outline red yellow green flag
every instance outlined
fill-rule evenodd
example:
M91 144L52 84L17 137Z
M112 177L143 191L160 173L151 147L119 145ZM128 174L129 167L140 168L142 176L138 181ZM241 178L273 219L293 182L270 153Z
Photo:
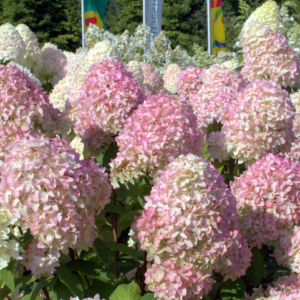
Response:
M222 0L210 0L211 26L211 42L212 54L216 56L219 51L223 51L226 52L226 45L225 32L223 18L223 13L221 5Z
M106 26L104 22L104 17L106 6L109 0L84 0L84 10L85 32L86 32L89 25L89 24L93 24L97 26L101 29L103 28L106 29Z

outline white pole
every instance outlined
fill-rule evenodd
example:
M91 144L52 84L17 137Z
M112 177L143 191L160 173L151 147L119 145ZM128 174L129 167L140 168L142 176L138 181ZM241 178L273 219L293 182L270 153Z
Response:
M84 0L81 0L81 9L82 25L82 49L85 50L85 25L84 10Z
M207 0L207 24L208 40L208 54L211 55L212 55L211 42L211 26L210 9L210 0Z
M146 0L143 0L143 23L146 24Z

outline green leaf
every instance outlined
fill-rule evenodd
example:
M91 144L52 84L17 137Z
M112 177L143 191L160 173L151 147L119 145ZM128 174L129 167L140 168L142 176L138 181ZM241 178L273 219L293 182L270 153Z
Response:
M244 20L247 18L244 16L238 16L238 18L237 16L235 20L239 21L240 20Z
M288 1L282 4L282 5L290 7L297 7L297 4L295 2L291 1Z
M257 249L256 247L251 249L253 257L252 255L251 265L246 271L246 276L249 281L255 286L258 286L263 278L265 274L265 269L263 256L262 255L258 248Z
M125 213L125 209L122 206L111 203L110 203L105 206L104 210L105 214L107 212L111 212L120 214L124 214Z
M111 284L105 283L97 280L93 280L92 285L88 288L90 289L101 295L101 298L106 299L108 300L110 296L113 292L115 290L115 286L114 286Z
M105 248L105 246L102 241L98 238L94 241L93 247L95 250L98 256L102 262L106 265L108 265L109 261L109 255Z
M131 248L130 248L124 244L118 244L114 242L110 242L106 241L102 243L105 245L106 249L107 248L124 253L133 258L136 260L138 260L138 255L137 251Z
M119 218L118 223L123 229L124 230L131 226L135 219L135 217L140 215L140 212L136 210L132 211L130 211L123 215Z
M220 292L222 300L235 300L244 299L244 292L246 291L246 287L244 281L240 278L238 278L238 279L233 282L233 281L229 279L221 284L221 292Z
M136 283L132 283L128 284L124 284L118 285L118 286L114 292L112 294L109 299L112 300L141 300L141 291L139 287Z
M108 272L112 272L121 267L132 267L133 270L136 266L136 262L134 261L128 261L130 262L126 261L125 262L119 261L115 261L109 264Z
M112 283L114 279L110 277L109 273L96 263L92 261L78 260L74 260L65 265L71 271L75 271L80 272L86 275L107 283Z
M149 293L151 294L147 294L142 297L142 300L155 300L154 295L154 293Z
M0 272L0 276L4 282L12 292L15 290L14 272L14 263L12 259L6 268L1 270Z
M36 279L32 274L28 274L30 275L23 276L19 278L18 277L15 281L15 284L16 286L22 283L26 284L26 285L35 281L36 281Z
M61 282L65 284L73 294L76 298L77 295L79 298L83 298L84 294L83 291L83 287L79 279L76 275L69 271L69 269L64 265L59 265L61 266L56 269L56 272Z
M39 295L40 291L44 286L46 282L46 278L45 277L41 277L41 278L38 283L33 290L29 295L25 295L30 298L27 299L29 300L35 300ZM23 298L24 300L24 297Z
M61 282L62 281L57 280L54 285L53 289L49 291L50 299L53 300L70 299L73 295L72 293L66 285Z

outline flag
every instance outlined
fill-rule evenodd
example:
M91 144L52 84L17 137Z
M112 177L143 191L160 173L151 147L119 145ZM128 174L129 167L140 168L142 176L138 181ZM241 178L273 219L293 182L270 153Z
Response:
M84 0L84 22L85 32L86 32L89 25L89 24L93 24L97 26L101 29L106 29L106 26L104 22L104 17L106 6L109 0Z
M152 33L153 33L154 37L158 36L161 31L162 23L162 10L163 0L143 0L143 22L149 27L150 27Z
M226 45L225 32L223 18L223 13L221 5L222 0L210 0L210 6L211 28L211 44L212 54L216 56L219 51L223 51L226 52Z

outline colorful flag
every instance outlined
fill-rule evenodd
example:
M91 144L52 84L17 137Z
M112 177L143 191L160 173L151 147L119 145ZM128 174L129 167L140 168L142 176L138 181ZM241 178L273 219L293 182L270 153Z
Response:
M89 24L93 24L97 26L101 29L103 28L106 29L106 26L104 22L104 17L106 6L109 0L84 0L84 20L85 32L86 32L89 25Z
M143 0L143 22L149 27L150 27L152 33L153 33L154 37L158 36L161 30L162 24L162 12L163 0Z
M211 27L211 42L212 54L216 56L219 51L223 51L226 52L226 45L225 32L223 18L223 13L221 5L222 0L210 0L210 5Z

